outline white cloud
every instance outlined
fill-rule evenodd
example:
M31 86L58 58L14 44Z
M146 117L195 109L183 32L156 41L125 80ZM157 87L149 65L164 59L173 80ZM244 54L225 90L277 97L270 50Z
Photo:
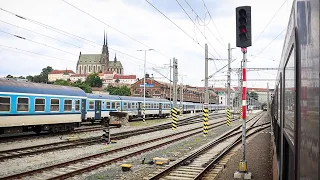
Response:
M107 29L109 47L126 53L141 59L137 60L117 52L117 59L122 61L126 74L132 74L143 75L143 62L144 54L135 50L148 48L73 8L62 1L50 0L46 1L36 0L23 1L13 0L3 0L1 8L85 38L101 45L95 44L91 45L54 32L4 12L0 10L0 20L8 22L76 45L82 48L76 48L11 26L0 22L0 29L15 34L76 54L72 55L43 46L0 33L1 44L44 54L75 62L77 61L79 52L86 53L100 53L103 41L103 30ZM176 57L179 63L179 73L187 75L184 79L185 83L196 85L204 85L201 81L204 76L204 50L175 26L143 0L127 1L111 0L107 1L95 0L84 0L78 1L72 0L67 1L136 39L171 58ZM217 4L212 0L205 0L215 23L225 43L229 42L235 47L235 7L242 5L252 5L253 40L255 40L282 3L276 0L264 1L258 1L248 0L244 1L226 0ZM0 75L26 75L39 73L43 67L49 65L56 69L71 68L75 70L76 63L61 61L34 55L29 56L0 48ZM248 49L248 61L259 52L280 32L287 26L288 18L291 8L292 0L288 0L287 2L255 44ZM161 10L187 33L195 39L204 47L205 40L201 34L194 26L178 5L171 6L172 2L166 1L165 6L158 6ZM248 67L278 67L278 61L281 55L284 34L251 62L248 63ZM157 77L161 76L149 69L155 65L162 66L169 63L168 58L156 52L147 52L148 72L152 73ZM227 49L221 45L211 33L206 29L205 34L212 45L223 58L227 58ZM249 72L247 78L275 78L276 72L271 71ZM238 59L231 67L239 67L242 55L238 47L233 52L233 57ZM200 3L195 3L190 0L199 15L204 15L204 9L201 0L196 0ZM249 82L248 86L266 87L266 82ZM191 17L195 17L184 1L179 0ZM215 35L220 38L216 29L212 22L208 26ZM212 62L210 62L209 75L216 71ZM110 61L114 58L115 51L110 49ZM210 45L209 52L218 57ZM215 83L216 86L222 85L225 83ZM163 74L167 75L167 71L161 70ZM219 69L222 65L216 62ZM202 31L205 27L199 26ZM219 74L220 78L226 79ZM233 73L232 77L236 78Z

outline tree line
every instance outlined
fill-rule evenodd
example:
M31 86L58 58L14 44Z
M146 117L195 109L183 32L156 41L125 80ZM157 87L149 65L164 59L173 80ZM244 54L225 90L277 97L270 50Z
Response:
M21 76L19 77L15 77L11 75L8 75L5 77L10 78L15 78L26 79L30 82L39 83L53 84L56 85L69 86L81 88L83 90L87 93L92 93L92 87L102 87L103 82L101 78L99 77L98 73L89 74L85 81L83 82L80 80L73 82L72 83L70 79L67 80L59 79L54 82L49 82L48 79L48 75L52 72L53 68L50 66L46 66L48 67L43 68L40 74L38 75L33 76L29 75L25 77ZM110 95L130 96L131 95L130 88L129 88L125 86L118 87L108 86L108 87L104 89L104 91L108 91ZM116 82L119 83L119 79L117 79Z

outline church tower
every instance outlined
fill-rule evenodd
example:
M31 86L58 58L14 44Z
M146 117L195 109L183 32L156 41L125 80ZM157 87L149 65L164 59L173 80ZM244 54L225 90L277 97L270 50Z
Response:
M101 59L102 69L103 73L105 71L107 71L109 62L109 54L108 47L107 36L105 32L104 33L104 43L102 49Z

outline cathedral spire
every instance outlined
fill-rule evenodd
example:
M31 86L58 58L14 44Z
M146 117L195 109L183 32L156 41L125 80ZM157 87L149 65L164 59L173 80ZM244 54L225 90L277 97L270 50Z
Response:
M105 29L104 32L104 41L103 45L105 45Z
M117 60L116 54L115 52L114 62L118 61Z

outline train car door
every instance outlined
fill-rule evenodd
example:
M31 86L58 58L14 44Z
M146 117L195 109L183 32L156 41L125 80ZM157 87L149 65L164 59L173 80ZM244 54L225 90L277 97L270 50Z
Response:
M81 119L84 120L86 119L86 99L82 99L81 104Z
M95 119L101 119L101 101L100 100L96 100L95 103Z
M137 110L138 108L138 117L141 117L142 115L141 111L142 107L142 103L141 102L138 102L137 106L138 104Z
M159 103L159 117L163 116L162 115L162 103Z

